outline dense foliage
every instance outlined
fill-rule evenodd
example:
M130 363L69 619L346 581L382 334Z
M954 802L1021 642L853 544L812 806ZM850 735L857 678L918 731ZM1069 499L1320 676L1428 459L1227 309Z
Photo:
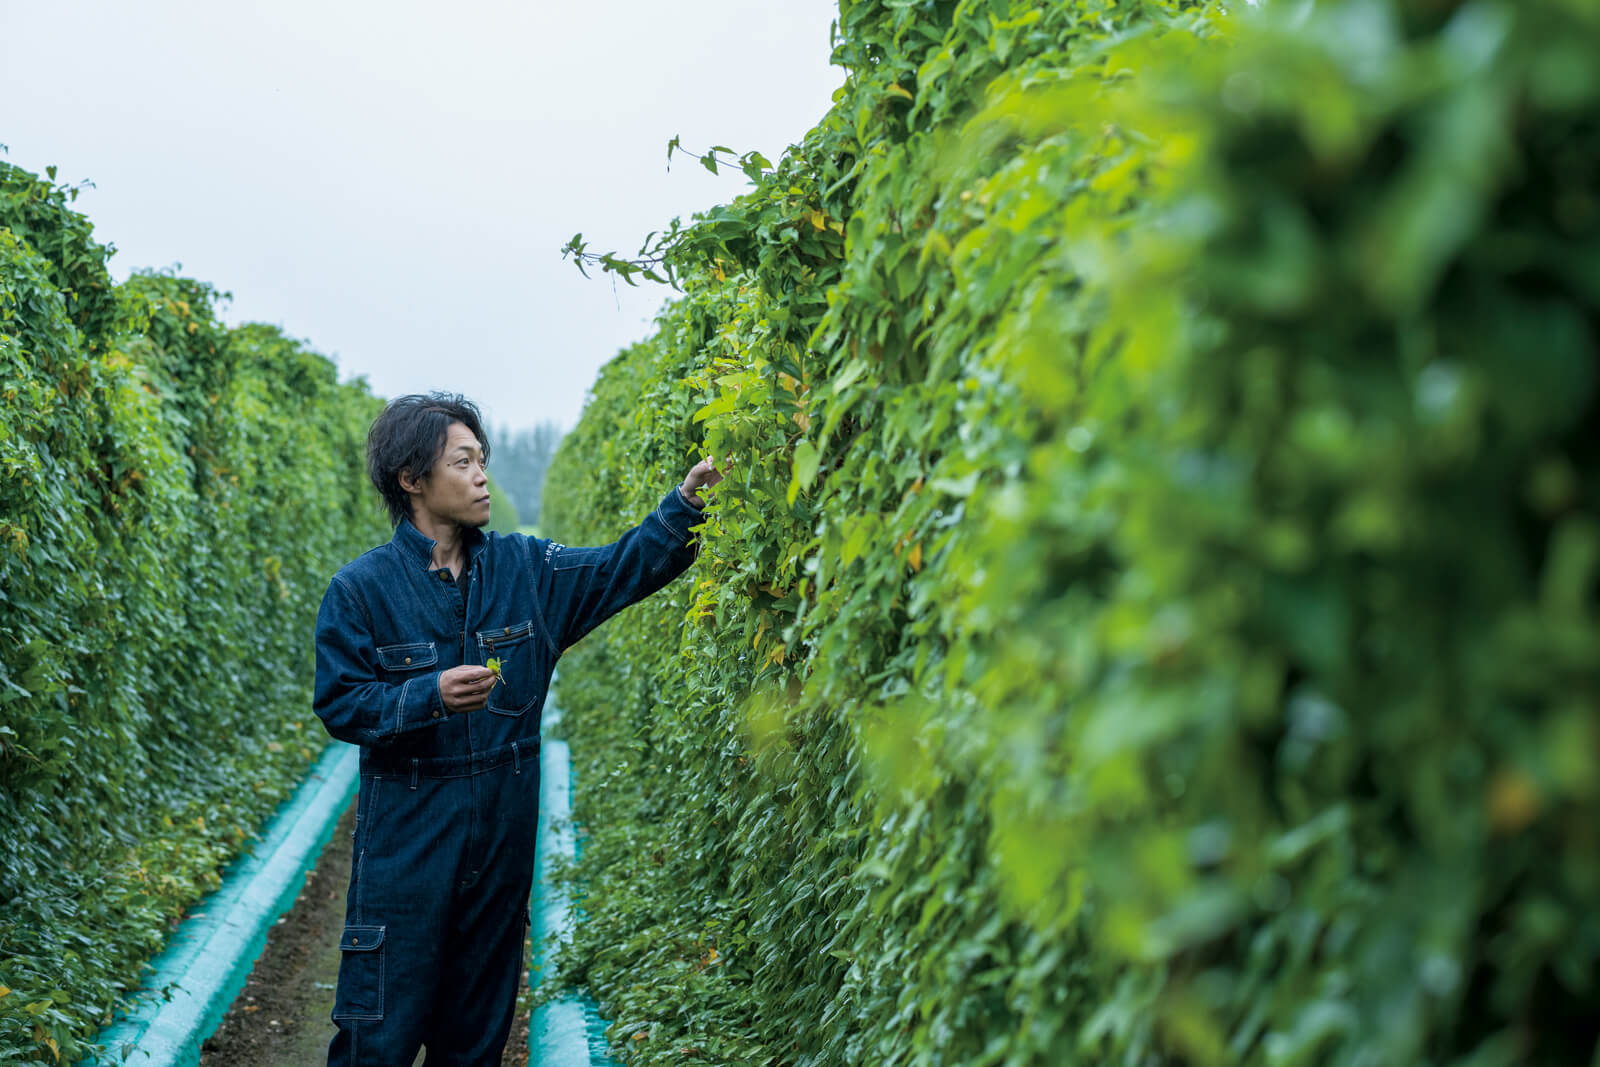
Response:
M0 164L0 1062L75 1062L182 913L300 779L327 739L310 710L311 624L329 574L347 559L387 537L387 525L361 468L365 430L379 405L362 384L339 385L333 363L266 326L223 327L214 313L218 294L201 282L150 272L113 285L87 219L71 209L72 190Z
M612 361L552 469L542 521L550 535L580 544L612 537L702 450L734 462L705 523L693 576L608 626L565 659L561 685L588 838L578 874L588 916L567 963L616 1020L610 1036L631 1062L817 1064L1585 1064L1596 1054L1600 924L1600 363L1600 9L1577 0L1346 0L1248 5L1148 0L843 0L833 56L849 73L830 114L737 201L668 231L659 263L684 290L653 336Z

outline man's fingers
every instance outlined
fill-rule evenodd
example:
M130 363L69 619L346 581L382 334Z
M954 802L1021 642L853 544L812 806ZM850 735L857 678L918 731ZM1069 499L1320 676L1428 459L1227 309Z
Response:
M484 667L473 665L463 665L448 672L445 690L447 704L455 711L473 711L484 707L497 679L493 672Z
M697 489L702 486L716 485L733 465L735 457L731 454L720 465L715 457L704 457L694 465L685 480L685 485Z

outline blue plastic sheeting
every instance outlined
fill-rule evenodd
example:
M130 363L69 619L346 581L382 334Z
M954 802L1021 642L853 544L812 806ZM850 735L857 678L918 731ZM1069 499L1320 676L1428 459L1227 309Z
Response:
M357 789L359 754L357 747L333 741L293 796L280 807L253 853L237 860L226 873L221 887L195 907L154 963L150 987L171 990L170 1000L151 996L132 1013L100 1034L97 1042L107 1048L102 1064L127 1062L145 1067L194 1067L199 1061L201 1045L214 1031L244 985L266 942L268 930L292 905Z
M541 746L541 792L532 917L533 957L530 981L537 988L544 979L548 957L546 949L552 936L559 941L569 941L575 918L569 897L563 888L551 884L551 869L558 861L573 862L578 854L571 813L573 781L569 745L561 740L544 740ZM615 1064L605 1053L604 1025L592 1000L569 993L557 995L535 1009L530 1022L530 1064L539 1067L586 1067ZM544 719L545 730L559 723L559 711L547 706Z

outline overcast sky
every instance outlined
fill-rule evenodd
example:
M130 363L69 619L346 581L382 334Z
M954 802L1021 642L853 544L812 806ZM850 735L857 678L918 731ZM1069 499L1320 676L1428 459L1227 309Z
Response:
M119 281L137 268L173 266L234 295L224 320L271 322L337 361L343 379L364 375L379 396L447 387L474 396L496 426L519 427L550 419L570 429L599 366L625 345L644 336L669 289L583 279L558 249L580 229L595 249L634 253L649 231L739 195L748 184L735 170L715 178L681 155L667 173L664 146L676 134L686 147L758 149L773 160L821 119L845 74L828 63L832 0L462 0L453 4L362 0L243 2L0 0L0 159L37 172L55 163L59 182L94 181L75 204L117 250L110 267Z

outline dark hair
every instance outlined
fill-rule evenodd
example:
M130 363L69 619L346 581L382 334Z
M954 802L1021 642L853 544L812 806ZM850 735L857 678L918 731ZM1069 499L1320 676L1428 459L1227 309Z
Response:
M415 479L422 479L428 475L443 452L451 423L459 422L474 434L482 448L484 461L488 460L490 449L477 406L461 395L435 392L427 395L414 394L402 396L390 401L369 429L367 440L367 466L369 477L384 499L393 526L411 515L410 495L399 484L399 474L407 468Z

